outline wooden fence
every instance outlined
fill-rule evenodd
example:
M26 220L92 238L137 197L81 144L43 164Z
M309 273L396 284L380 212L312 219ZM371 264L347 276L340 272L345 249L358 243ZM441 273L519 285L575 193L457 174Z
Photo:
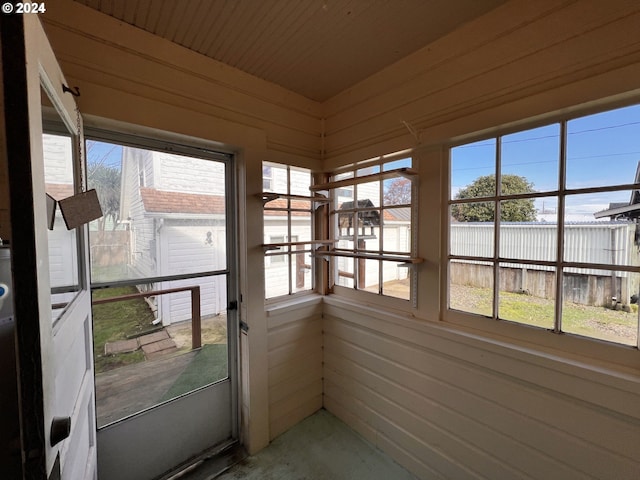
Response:
M593 306L611 306L614 296L621 304L629 304L632 286L627 276L613 275L584 274L565 272L563 280L563 293L564 301ZM524 293L543 298L555 299L556 293L555 272L551 271L527 268L523 265L522 267L500 267L499 275L500 291ZM450 265L450 276L452 284L466 285L483 288L491 288L493 281L493 268L489 265L459 261L453 261Z
M90 234L90 242L92 265L99 267L106 267L122 265L128 265L130 256L130 236L128 231L92 231Z

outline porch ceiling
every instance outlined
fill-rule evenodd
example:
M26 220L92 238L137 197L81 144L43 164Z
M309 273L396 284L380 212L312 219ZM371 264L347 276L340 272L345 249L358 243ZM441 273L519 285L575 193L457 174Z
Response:
M74 0L97 10L212 58L317 101L324 101L444 35L501 4L507 0L179 0Z

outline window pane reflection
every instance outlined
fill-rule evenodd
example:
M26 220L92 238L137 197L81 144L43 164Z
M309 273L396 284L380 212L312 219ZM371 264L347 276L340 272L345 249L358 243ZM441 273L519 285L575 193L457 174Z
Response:
M78 235L76 230L67 230L60 208L56 208L52 231L48 229L49 270L52 293L53 321L57 318L79 290L79 280ZM46 193L55 200L60 201L75 194L73 140L71 136L44 133L43 138L43 149Z

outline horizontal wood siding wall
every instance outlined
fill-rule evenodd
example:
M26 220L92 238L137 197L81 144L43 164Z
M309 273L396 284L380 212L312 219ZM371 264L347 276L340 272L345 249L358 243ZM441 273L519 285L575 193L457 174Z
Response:
M243 147L248 138L239 134L238 129L251 128L264 133L268 150L282 153L287 159L291 154L309 159L319 159L321 130L320 104L167 41L69 0L60 0L43 17L45 29L68 80L79 86L82 94L78 102L83 112L155 128L163 128L162 123L172 124L179 117L182 131L171 128L164 129ZM191 128L198 123L201 134Z
M640 3L623 0L608 1L592 0L569 1L563 0L513 0L466 25L325 102L326 130L325 146L327 168L350 161L369 158L421 144L426 145L573 106L584 102L640 88L637 78L640 71L640 44L637 33L640 20Z
M615 377L539 355L533 355L411 320L388 317L365 308L355 309L340 301L330 300L324 306L324 406L421 478L476 479L637 479L640 465L637 448L640 443L640 406L637 401L640 390L638 379Z
M278 313L270 310L268 318L269 414L270 438L274 438L322 407L322 306L318 297L311 303Z

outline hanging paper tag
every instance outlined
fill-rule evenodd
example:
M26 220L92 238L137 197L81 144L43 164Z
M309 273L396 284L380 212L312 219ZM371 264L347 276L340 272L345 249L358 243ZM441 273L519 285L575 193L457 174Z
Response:
M97 194L96 189L92 189L85 192L80 193L59 201L58 203L68 230L70 230L99 218L103 215Z

